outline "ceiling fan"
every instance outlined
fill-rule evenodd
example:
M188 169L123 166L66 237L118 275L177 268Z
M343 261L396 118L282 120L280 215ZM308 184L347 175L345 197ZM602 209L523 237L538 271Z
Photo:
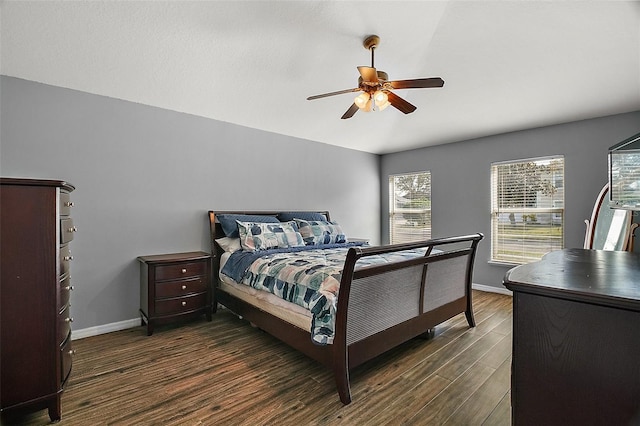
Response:
M371 66L357 66L360 75L357 88L342 90L308 97L307 101L352 92L363 92L355 98L354 102L341 118L346 119L351 118L360 108L364 111L382 110L391 105L405 114L409 114L416 110L415 106L392 92L392 89L427 88L443 87L444 82L440 77L389 81L387 72L377 70L374 66L374 51L380 41L379 35L370 35L363 42L363 46L371 52Z

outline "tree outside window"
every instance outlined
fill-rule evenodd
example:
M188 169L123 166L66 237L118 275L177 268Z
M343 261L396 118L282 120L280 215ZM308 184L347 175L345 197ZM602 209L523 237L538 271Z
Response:
M390 209L390 240L391 244L426 240L431 238L431 177L430 172L423 172L389 176Z
M492 261L516 263L525 263L540 259L546 252L563 248L564 188L563 178L564 160L561 156L492 164L491 168L492 184Z

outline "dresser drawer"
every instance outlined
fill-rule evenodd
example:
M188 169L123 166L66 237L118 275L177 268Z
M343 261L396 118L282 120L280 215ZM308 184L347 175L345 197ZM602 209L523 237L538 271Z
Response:
M61 219L61 228L60 232L61 232L60 238L61 240L61 244L65 244L73 240L75 231L77 231L73 224L73 219L69 218Z
M60 276L64 276L69 272L69 268L70 262L73 258L68 244L61 246L60 249L59 264L60 262Z
M61 382L63 385L69 376L72 366L73 351L72 348L72 342L70 333L60 348L61 354Z
M192 262L188 263L184 263L171 265L160 265L155 268L156 273L155 277L157 281L170 280L181 278L185 278L201 276L205 274L206 262Z
M59 282L58 293L58 312L62 315L63 309L69 304L70 294L72 289L70 277L71 276L67 275Z
M67 192L60 191L59 204L59 211L61 216L68 216L70 215L71 207L73 207L73 203L71 201L70 196L71 195Z
M160 315L187 312L202 308L206 305L206 292L178 298L161 300L155 300L155 312Z
M68 303L63 311L59 314L58 319L58 327L57 340L58 344L63 344L64 340L69 334L71 330L71 323L73 320L70 316L70 311Z
M206 285L202 277L194 278L185 280L156 283L155 290L155 294L156 298L164 298L179 297L194 293L206 292Z

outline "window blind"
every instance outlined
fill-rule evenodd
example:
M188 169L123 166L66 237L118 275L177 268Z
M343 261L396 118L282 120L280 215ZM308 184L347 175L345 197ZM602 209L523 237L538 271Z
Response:
M547 157L534 159L491 164L491 183L492 261L520 264L538 260L547 252L563 248L564 222L564 157Z
M416 173L394 175L389 177L389 216L390 242L394 244L426 240L431 238L431 176L429 171Z

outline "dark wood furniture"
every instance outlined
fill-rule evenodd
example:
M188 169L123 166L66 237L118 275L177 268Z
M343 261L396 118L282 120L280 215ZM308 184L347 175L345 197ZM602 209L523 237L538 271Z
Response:
M73 204L70 199L70 194L75 188L70 184L62 181L9 178L0 178L0 275L0 377L1 409L5 414L15 411L29 411L47 408L52 421L61 420L61 396L64 385L71 371L72 359L69 301L72 288L70 281L69 262L72 258L68 246L76 231L69 213Z
M548 253L541 261L516 267L508 272L504 279L504 285L513 292L512 420L514 425L623 425L640 423L640 254L627 252L580 249L567 249Z
M211 321L212 316L211 305L211 256L206 252L194 252L154 255L137 257L140 262L140 310L142 321L142 325L147 324L147 335L152 335L155 324L165 324L206 314L207 320Z
M374 247L354 247L349 249L341 278L337 307L335 331L333 345L317 345L312 342L309 330L304 330L220 289L218 285L219 263L223 250L214 240L224 236L221 225L216 219L216 214L244 214L277 216L277 211L209 212L210 228L215 280L214 312L218 302L258 327L319 362L332 370L341 402L348 405L351 401L349 371L367 361L417 336L430 335L435 326L461 313L465 313L469 326L474 327L471 293L472 273L477 245L483 238L482 234L436 239L419 243L402 244ZM427 256L359 269L355 268L356 261L363 257L421 247L427 248ZM326 218L330 219L329 212L322 211Z

